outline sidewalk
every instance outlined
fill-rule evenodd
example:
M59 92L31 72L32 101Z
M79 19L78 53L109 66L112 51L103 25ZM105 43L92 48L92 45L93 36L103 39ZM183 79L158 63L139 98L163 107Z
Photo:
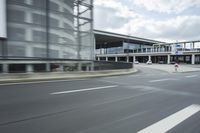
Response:
M90 78L98 77L111 76L123 75L130 74L137 72L137 69L121 69L117 70L108 70L100 71L78 72L59 72L41 73L14 73L4 74L0 74L0 83L18 82L38 81L55 80L75 79Z
M149 68L156 69L164 71L171 73L175 73L175 70L174 65L170 64L154 64L150 65L144 64L139 64L134 66L136 66L136 68L143 67ZM194 65L195 66L189 65L180 64L178 68L178 71L176 71L180 73L191 72L200 71L200 67L197 67Z

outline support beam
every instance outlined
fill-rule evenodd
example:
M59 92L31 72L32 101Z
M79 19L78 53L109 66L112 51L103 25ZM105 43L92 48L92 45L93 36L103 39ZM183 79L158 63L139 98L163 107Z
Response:
M195 64L195 54L192 54L192 60L191 64Z
M94 71L94 62L91 62L91 69L89 70Z
M59 71L63 72L64 70L64 64L59 64Z
M136 60L136 56L133 56L133 62L134 64Z
M115 62L118 62L118 57L116 55L115 60Z
M46 66L46 72L50 72L51 71L51 67L50 63L47 63Z
M82 71L82 63L80 63L82 62L78 63L78 71Z
M3 63L2 68L3 73L8 73L9 71L9 65L8 64L4 64Z
M148 56L148 61L151 61L151 55Z
M106 58L106 61L108 61L108 57L104 57Z
M170 64L170 55L167 55L167 64Z
M129 60L129 56L126 57L126 61L128 64Z
M27 64L26 67L26 71L27 73L31 73L35 70L33 70L33 65L31 64Z

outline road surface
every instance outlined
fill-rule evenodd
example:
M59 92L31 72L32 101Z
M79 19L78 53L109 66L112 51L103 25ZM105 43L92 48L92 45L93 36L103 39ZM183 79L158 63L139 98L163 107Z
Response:
M9 84L0 84L0 133L137 133L161 133L165 132L174 133L200 133L200 72L180 73L175 73L171 74L161 71L141 67L140 72L132 75L108 77L67 81L57 81Z

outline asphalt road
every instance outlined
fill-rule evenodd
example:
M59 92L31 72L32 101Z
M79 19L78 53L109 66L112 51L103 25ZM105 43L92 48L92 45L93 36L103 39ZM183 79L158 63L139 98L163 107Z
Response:
M8 84L0 85L0 133L133 133L137 132L142 133L160 133L164 132L177 133L200 133L200 72L182 73L177 73L171 74L161 71L145 68L141 68L139 73L131 75L99 78L87 79L71 81L62 81L46 82L32 83Z

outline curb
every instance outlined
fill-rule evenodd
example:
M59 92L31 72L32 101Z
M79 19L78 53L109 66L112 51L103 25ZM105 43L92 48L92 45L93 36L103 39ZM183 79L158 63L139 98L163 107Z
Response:
M10 77L13 79L5 79L1 80L0 78L0 84L6 83L10 83L27 82L33 82L40 81L57 80L71 80L75 79L73 80L92 78L104 77L113 76L125 75L132 74L138 72L138 69L134 68L135 69L128 69L124 70L122 69L118 70L114 70L108 71L110 70L101 71L85 72L79 74L81 75L74 74L76 75L61 76L63 75L54 77L48 77L48 75L45 76L47 77L39 78L40 75L38 75L38 77L29 78L27 77L22 78L16 77L14 78ZM27 76L31 76L29 75L27 74ZM123 72L120 72L121 71Z

